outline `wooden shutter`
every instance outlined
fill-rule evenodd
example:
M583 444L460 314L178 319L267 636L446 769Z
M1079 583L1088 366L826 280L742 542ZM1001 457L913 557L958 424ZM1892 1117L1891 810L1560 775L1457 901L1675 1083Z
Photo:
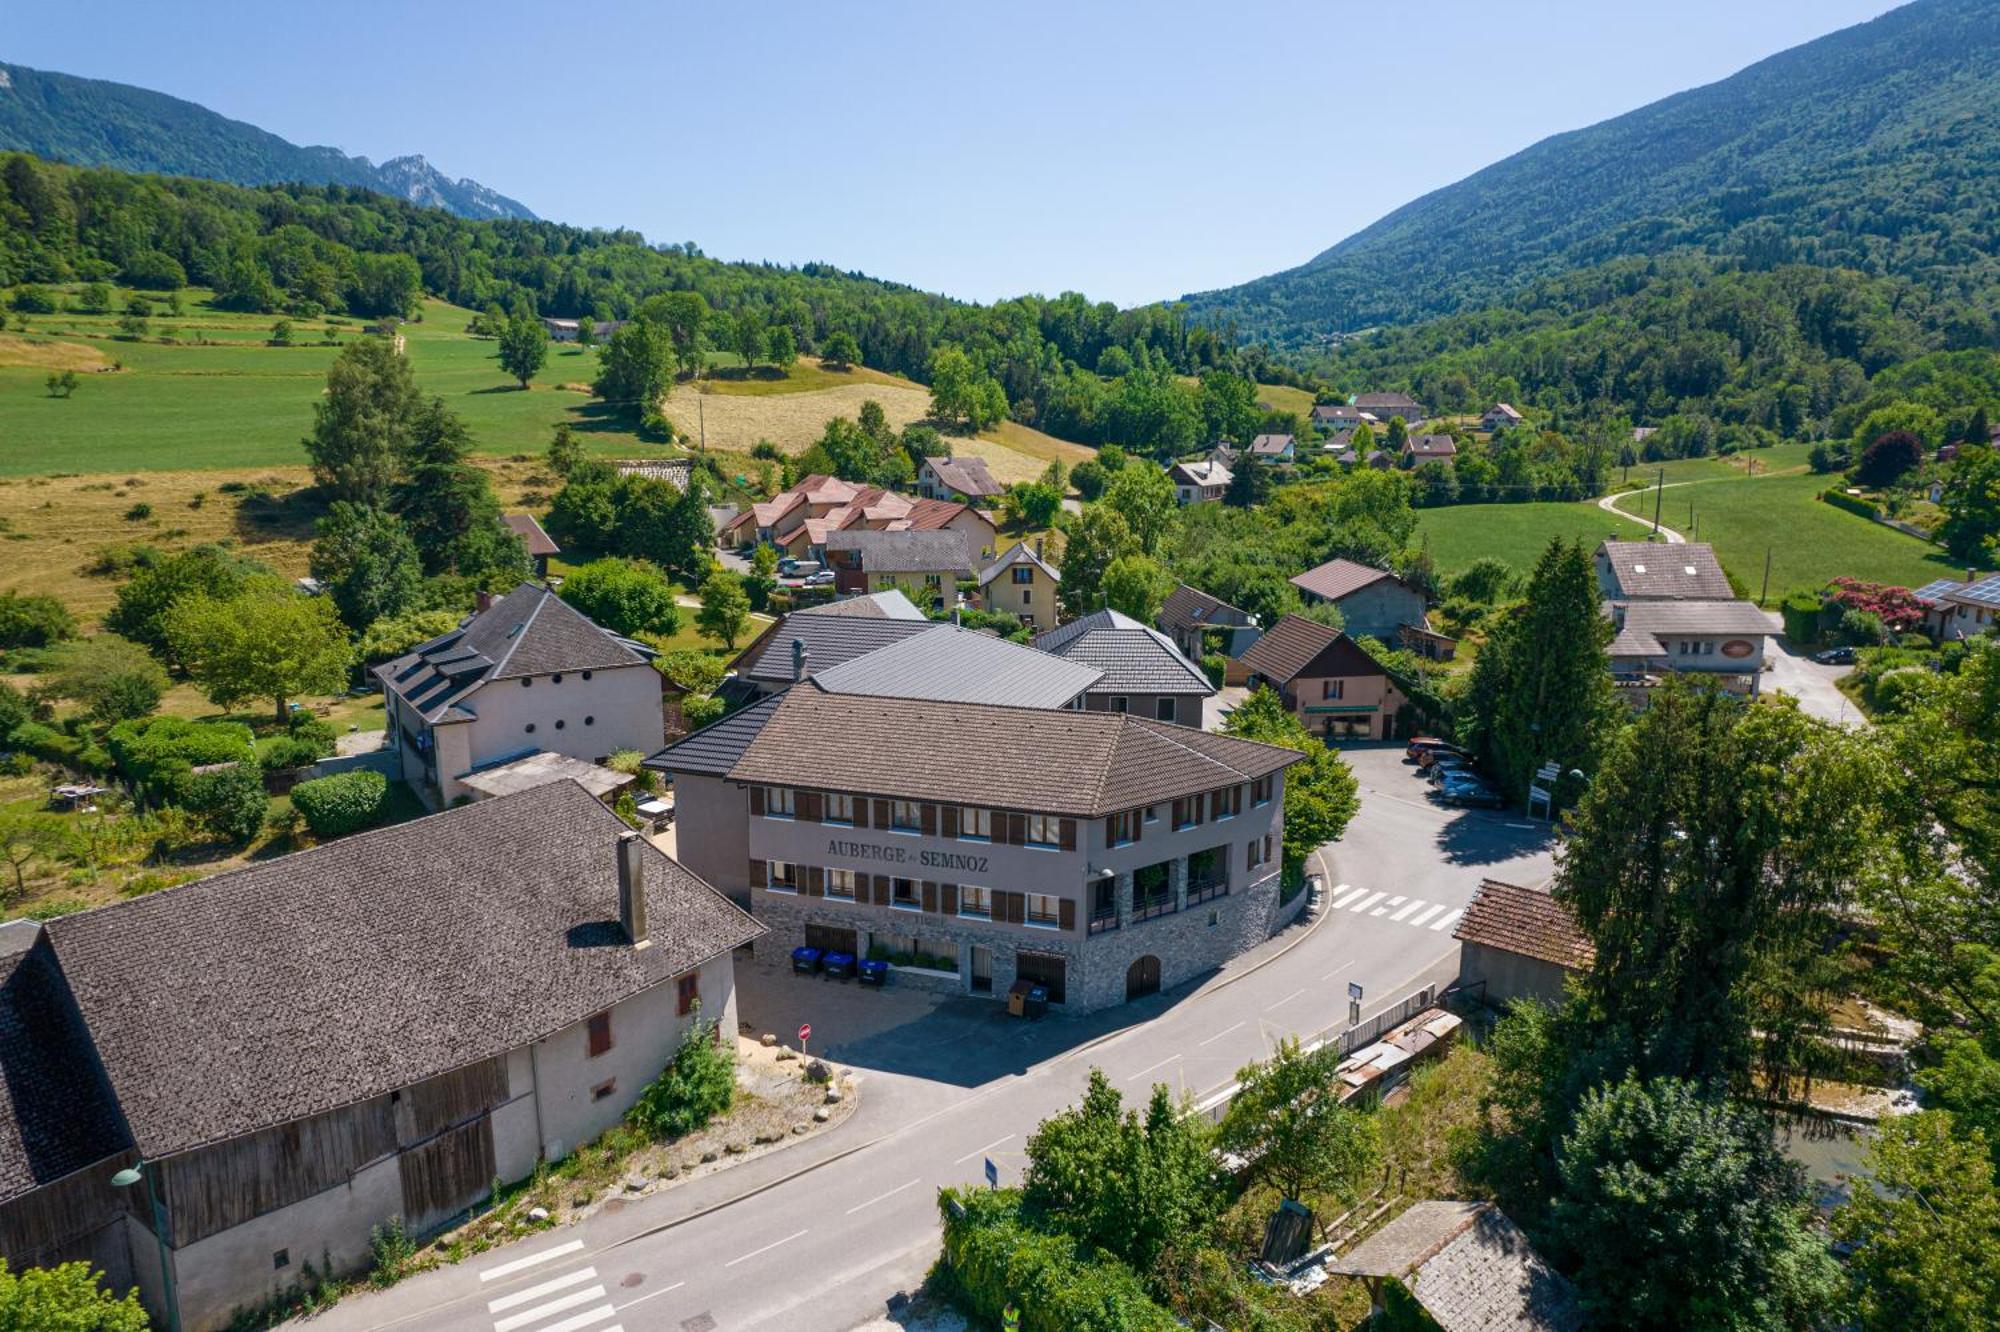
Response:
M886 829L892 827L889 801L878 799L874 802L874 827Z
M995 916L1004 923L1019 924L1025 921L1025 895L1019 892L1009 891L996 891L993 895Z
M920 831L927 836L936 836L938 829L938 814L937 807L933 804L927 802L920 805Z
M891 879L889 875L879 874L872 876L873 888L873 900L876 905L888 905L891 900Z
M823 795L819 791L799 792L796 801L796 817L802 821L821 822L823 815Z
M950 883L939 884L939 907L942 914L949 915L956 915L958 908L958 885Z
M870 801L865 797L855 796L851 798L852 821L857 828L866 828L870 826L869 807Z
M1117 834L1123 815L1113 815L1105 820L1105 835L1104 844L1106 848L1114 847L1117 843Z
M1192 822L1197 825L1201 824L1204 820L1206 799L1204 794L1199 794L1190 798Z
M750 789L750 811L752 815L759 816L765 814L765 791L761 785L753 785Z
M1129 831L1132 840L1135 844L1140 841L1143 835L1143 828L1145 820L1145 813L1143 809L1128 811Z
M1008 843L1017 846L1026 844L1027 836L1027 828L1026 817L1025 813L1011 813L1007 815L1008 825Z
M935 913L938 909L938 884L933 881L923 881L921 887L921 901L922 909L926 912Z
M805 886L806 893L810 896L823 896L825 888L825 869L820 866L811 866L808 871Z
M942 835L947 838L956 839L959 835L959 808L955 805L945 805L942 811Z
M752 859L749 863L749 883L752 888L762 888L767 886L767 862L759 859Z
M1065 932L1074 930L1075 924L1075 916L1076 902L1066 897L1060 900L1059 911L1059 918L1060 928Z
M1077 821L1072 818L1062 818L1059 825L1059 847L1065 851L1074 851L1077 847Z

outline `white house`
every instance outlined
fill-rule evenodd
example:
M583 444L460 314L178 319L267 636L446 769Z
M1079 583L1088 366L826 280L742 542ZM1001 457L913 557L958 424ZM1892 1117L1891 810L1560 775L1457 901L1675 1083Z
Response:
M1221 463L1211 458L1190 462L1177 462L1168 469L1168 475L1175 488L1178 501L1183 505L1219 501L1226 493L1233 479L1231 471Z

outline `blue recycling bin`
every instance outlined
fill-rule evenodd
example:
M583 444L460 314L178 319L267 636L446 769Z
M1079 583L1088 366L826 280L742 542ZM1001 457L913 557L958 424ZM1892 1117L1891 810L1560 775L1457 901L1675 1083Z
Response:
M795 973L804 974L811 974L818 970L822 962L822 950L811 947L796 947L791 952L792 966Z
M883 961L863 959L858 964L858 979L862 984L885 987L889 976L889 964Z
M845 952L827 952L822 959L822 965L826 976L833 979L851 979L855 974L857 960L854 954Z

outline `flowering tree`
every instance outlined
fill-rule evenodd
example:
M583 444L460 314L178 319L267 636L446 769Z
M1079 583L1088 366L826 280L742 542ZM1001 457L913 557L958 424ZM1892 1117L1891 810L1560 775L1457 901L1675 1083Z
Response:
M1888 628L1897 633L1907 632L1921 626L1925 615L1925 607L1909 589L1896 585L1873 583L1843 576L1834 579L1827 592L1826 601L1847 610L1865 611L1877 615Z

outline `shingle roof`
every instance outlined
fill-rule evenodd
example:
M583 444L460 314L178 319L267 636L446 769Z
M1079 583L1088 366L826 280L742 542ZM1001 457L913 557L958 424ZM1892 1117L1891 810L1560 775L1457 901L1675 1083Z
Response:
M1610 594L1618 599L1657 599L1690 598L1709 600L1729 600L1736 596L1708 543L1661 543L1607 540L1599 545L1599 558L1608 563L1616 589Z
M531 514L523 513L504 514L502 520L507 527L522 539L527 554L531 556L551 556L560 554L560 548Z
M1227 486L1233 481L1233 474L1220 462L1212 458L1189 462L1176 462L1168 469L1169 475L1178 484L1193 486Z
M1772 635L1781 632L1781 621L1772 613L1764 611L1747 601L1729 600L1670 600L1666 601L1635 601L1623 604L1623 631L1629 633L1648 633L1656 636L1680 634L1734 634L1754 636Z
M1327 1262L1326 1270L1334 1274L1394 1278L1403 1282L1443 1332L1575 1332L1586 1324L1573 1286L1541 1258L1518 1227L1492 1204L1480 1202L1426 1201L1413 1204L1398 1217L1350 1251Z
M735 781L815 786L885 797L966 802L1092 818L1268 775L1303 757L1295 751L1122 714L828 695L812 689L791 689L779 698L769 719L726 775ZM655 755L652 765L672 772L682 769L680 751L699 735ZM926 737L949 738L949 743L902 743Z
M1427 433L1408 435L1405 444L1405 451L1418 458L1450 458L1457 454L1455 439L1450 434Z
M1025 541L1018 541L981 572L977 578L982 588L1004 571L1018 564L1027 563L1036 566L1052 581L1060 581L1060 570L1029 547Z
M1311 410L1311 419L1316 424L1334 421L1358 422L1360 413L1357 407L1342 403L1334 404L1316 404Z
M1249 446L1249 453L1258 456L1278 456L1289 450L1294 449L1296 441L1290 433L1277 433L1275 434L1260 434L1254 437Z
M1230 626L1248 626L1250 617L1246 613L1205 592L1182 583L1164 601L1159 621L1160 627L1170 631L1174 629L1200 629L1219 624Z
M652 944L633 949L619 930L616 842L625 824L581 787L567 782L472 804L52 922L49 935L137 1144L149 1158L168 1155L376 1096L519 1047L674 978L760 934L763 927L694 875L649 845L643 850Z
M1498 415L1510 420L1518 422L1522 419L1521 413L1506 402L1497 402L1483 414L1489 416Z
M740 761L745 751L774 713L784 694L780 693L765 697L687 736L648 759L645 766L710 776L724 776ZM674 758L671 764L661 762L662 757L669 754Z
M0 927L0 1099L0 1201L8 1200L128 1148L132 1145L70 989L40 924L20 919Z
M1294 586L1330 601L1336 601L1384 579L1394 580L1396 576L1391 572L1342 558L1336 558L1289 579Z
M899 589L842 598L819 605L804 607L789 613L793 615L824 616L841 616L925 622L928 618Z
M1239 656L1239 664L1246 670L1283 683L1309 672L1331 676L1385 675L1385 669L1341 631L1297 615L1286 614Z
M997 496L1006 489L992 476L984 458L974 455L965 457L931 458L926 461L938 479L946 488L975 498Z
M1065 660L992 635L942 624L836 666L812 671L812 681L820 690L833 694L1007 705L1030 708L1061 708L1090 688L1102 674L1098 668Z
M1184 656L1167 635L1108 607L1038 635L1033 641L1035 649L1100 669L1103 676L1087 691L1092 694L1195 695L1206 697L1216 692L1205 674Z
M808 674L827 670L909 637L944 627L925 618L909 619L850 613L828 614L818 610L789 613L767 629L734 660L734 669L748 678L766 682L790 682L793 678L794 639L805 644Z
M1528 887L1485 878L1479 886L1454 931L1454 937L1576 970L1588 968L1594 959L1594 948L1567 908L1544 887Z
M989 529L995 526L986 514L964 502L931 498L918 498L910 501L911 506L906 516L910 527L916 530L929 530L943 528L965 514L972 514Z
M376 678L429 721L466 720L471 714L457 706L483 684L518 677L646 664L647 658L636 646L596 625L545 587L524 583L455 629L373 669Z
M863 570L869 573L948 573L970 577L975 570L972 545L964 533L951 529L887 531L864 529L847 529L828 533L824 544L828 551L854 551L860 554Z

